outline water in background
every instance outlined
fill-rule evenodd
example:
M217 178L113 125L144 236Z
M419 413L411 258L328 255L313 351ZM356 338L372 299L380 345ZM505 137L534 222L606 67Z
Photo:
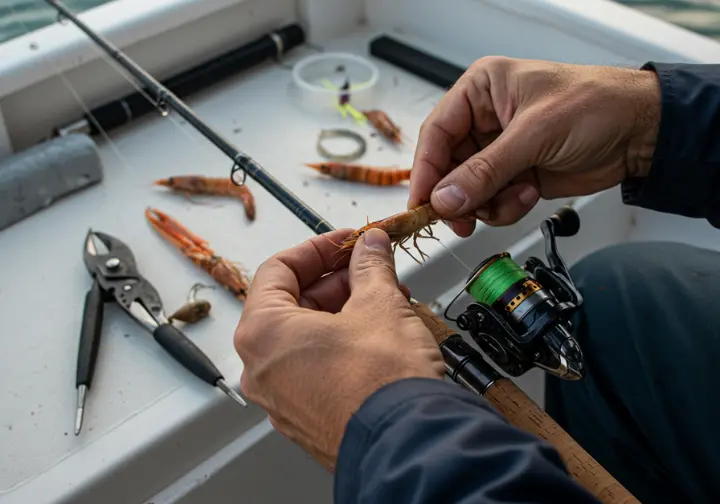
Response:
M720 41L720 0L614 0L620 3L635 8L648 14L708 37Z
M40 28L44 27L57 21L57 11L50 6L43 0L0 0L0 43ZM64 0L63 3L74 12L78 13L101 4L106 3L110 0Z
M720 41L720 0L614 0L620 3L638 9L652 16L660 18L690 30ZM30 30L38 29L56 21L57 17L56 11L47 5L44 0L0 0L0 43L23 34ZM107 2L110 0L65 0L65 4L75 12L79 12Z

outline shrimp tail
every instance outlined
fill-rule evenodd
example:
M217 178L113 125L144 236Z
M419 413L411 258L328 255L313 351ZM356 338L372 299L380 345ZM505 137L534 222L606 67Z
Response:
M173 177L168 177L170 178L160 179L155 181L153 185L159 186L166 187L170 188L173 187L174 183Z
M255 220L256 213L255 200L253 195L249 189L245 184L237 188L238 195L244 206L247 219L251 221Z

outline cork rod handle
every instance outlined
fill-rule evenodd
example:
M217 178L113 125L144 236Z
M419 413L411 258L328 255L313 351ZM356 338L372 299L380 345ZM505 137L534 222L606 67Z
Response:
M546 413L509 379L504 378L495 382L487 391L484 396L511 424L546 440L558 451L565 463L569 473L577 482L603 503L614 504L640 503ZM439 317L425 305L417 303L412 305L414 310L432 333L439 345L456 333Z

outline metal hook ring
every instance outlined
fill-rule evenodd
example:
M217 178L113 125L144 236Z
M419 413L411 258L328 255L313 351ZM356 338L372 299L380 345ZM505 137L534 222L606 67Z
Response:
M167 93L161 89L157 91L157 96L155 105L157 109L161 112L161 114L165 115L169 112L168 108Z
M281 36L274 32L271 32L269 35L276 47L276 54L275 58L278 62L282 60L285 53L285 45L283 40Z
M325 129L320 132L317 142L317 150L320 155L332 161L343 162L348 162L353 161L361 157L365 154L367 146L365 139L357 133L346 129ZM327 150L323 145L323 141L329 138L347 138L355 141L358 145L357 149L348 154L334 154Z
M246 160L247 158L241 154L239 154L234 158L234 163L231 170L231 180L233 184L240 187L246 184L247 177L247 171L241 166L241 162ZM243 175L242 182L238 184L235 180L235 175L238 171L242 171Z

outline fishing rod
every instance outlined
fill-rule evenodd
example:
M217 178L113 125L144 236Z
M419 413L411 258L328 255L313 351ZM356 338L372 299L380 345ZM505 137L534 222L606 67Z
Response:
M413 309L433 335L443 355L446 375L468 390L486 398L514 425L549 441L558 450L573 478L604 503L629 503L638 501L576 442L509 379L498 373L485 358L424 304L410 299ZM532 336L534 341L548 325L553 328L564 321L563 312L571 309L567 302L550 306L546 303L555 288L571 290L572 284L564 264L557 254L554 236L568 236L562 232L568 225L568 212L559 212L543 223L550 268L545 267L539 260L529 261L531 271L540 272L551 285L550 289L543 289L525 275L516 282L503 286L493 304L529 299L524 310L504 307L510 313L502 315L488 311L480 313L474 304L460 316L476 342L498 341L484 333L486 317L490 316L494 321L487 319L492 329L500 331L499 351L506 348L514 351L508 357L517 361L518 372L514 374L512 365L503 369L517 376L529 367L528 359L536 363L539 356L527 354L538 351L537 346L525 345L518 347L518 338ZM318 235L335 230L330 224L270 174L258 163L229 142L204 123L188 106L118 49L82 22L58 0L44 0L64 17L71 21L134 77L143 84L163 118L173 109L232 160L231 179L234 184L243 185L249 175ZM466 286L482 305L481 299L473 286L481 276L488 273L492 264L508 265L505 257L500 254L481 263ZM556 334L553 341L560 355L568 350L567 334ZM553 362L548 371L569 370L567 361ZM521 310L532 320L520 319ZM242 181L238 182L234 176L242 171ZM547 342L541 349L553 349Z

